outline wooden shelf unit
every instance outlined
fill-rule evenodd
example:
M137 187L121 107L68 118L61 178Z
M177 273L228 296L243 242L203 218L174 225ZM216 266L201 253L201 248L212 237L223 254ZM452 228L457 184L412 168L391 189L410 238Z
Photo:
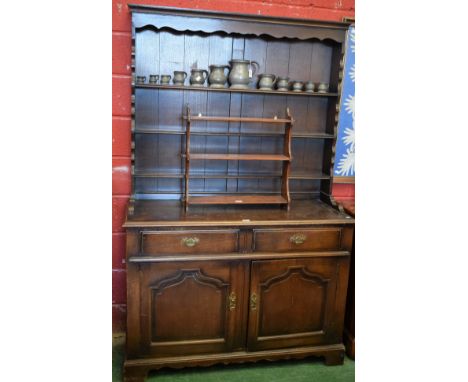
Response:
M337 22L280 18L128 4L132 14L132 169L132 189L126 217L127 330L124 382L144 382L149 372L168 367L175 368L323 356L326 365L341 365L344 359L343 326L354 220L339 209L331 196L336 132L340 101L343 56L348 24ZM233 59L254 60L261 64L257 74L270 73L297 81L327 82L330 93L283 92L258 90L258 77L252 78L248 89L220 89L136 83L136 76L163 75L182 70L190 74L191 67L208 69L210 65L227 65Z
M184 204L186 212L190 204L249 204L253 205L262 204L275 204L286 205L288 209L291 201L289 189L289 185L291 154L291 146L292 128L294 121L288 108L286 111L287 118L263 118L241 117L213 116L192 115L188 104L186 110L186 115L182 118L186 121L185 168L185 193ZM189 181L191 177L190 166L192 160L221 160L244 161L279 161L283 162L283 166L281 176L281 195L266 195L262 196L254 195L217 195L198 197L194 197L190 195ZM191 153L191 134L192 124L198 122L227 122L250 123L275 124L281 124L285 126L283 137L283 154L243 154L221 153ZM198 174L198 178L206 178ZM250 176L255 179L255 174Z

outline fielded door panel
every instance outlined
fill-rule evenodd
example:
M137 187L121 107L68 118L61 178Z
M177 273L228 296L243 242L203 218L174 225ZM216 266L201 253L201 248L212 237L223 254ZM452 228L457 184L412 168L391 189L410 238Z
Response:
M140 269L140 289L141 293L140 306L141 344L140 349L141 355L162 356L225 352L246 345L241 343L245 337L245 328L242 327L243 317L246 313L240 302L245 301L244 290L245 264L241 262L221 261L189 261L185 262L157 263L142 264Z
M347 257L341 258L310 258L258 261L252 261L249 309L248 350L261 350L332 343L341 342L339 330L342 326L342 322L335 321L337 316L344 308L344 299L346 295L346 291L341 284L346 281L349 261Z

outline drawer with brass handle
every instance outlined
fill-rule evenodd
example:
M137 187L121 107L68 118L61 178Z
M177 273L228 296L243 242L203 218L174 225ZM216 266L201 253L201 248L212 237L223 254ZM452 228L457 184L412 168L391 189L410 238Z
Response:
M238 242L239 230L209 230L177 231L143 231L141 234L141 253L145 255L162 254L206 254L229 253L238 252Z
M259 252L299 252L303 251L336 250L340 249L341 231L341 227L334 228L278 229L254 229L254 251Z

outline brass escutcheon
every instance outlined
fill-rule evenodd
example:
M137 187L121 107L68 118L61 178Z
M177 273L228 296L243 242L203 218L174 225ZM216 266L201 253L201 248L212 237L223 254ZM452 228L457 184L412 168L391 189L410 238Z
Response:
M188 247L194 247L200 240L196 237L186 237L182 239L182 244L183 244Z
M236 296L235 292L231 292L229 296L229 308L231 311L235 309L236 307L237 296Z
M305 242L306 238L307 237L303 234L295 234L290 237L290 242L291 242L298 245L299 244L303 244Z
M251 294L250 302L250 306L252 311L255 311L257 307L257 295L254 293Z

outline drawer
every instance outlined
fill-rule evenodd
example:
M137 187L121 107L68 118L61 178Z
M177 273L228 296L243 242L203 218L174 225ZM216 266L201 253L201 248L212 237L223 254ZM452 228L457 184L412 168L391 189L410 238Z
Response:
M285 252L325 250L340 250L341 228L317 228L315 229L258 229L254 230L254 251L263 252Z
M202 253L206 254L238 252L239 230L188 230L186 231L143 231L141 234L141 252L144 254L195 254Z

